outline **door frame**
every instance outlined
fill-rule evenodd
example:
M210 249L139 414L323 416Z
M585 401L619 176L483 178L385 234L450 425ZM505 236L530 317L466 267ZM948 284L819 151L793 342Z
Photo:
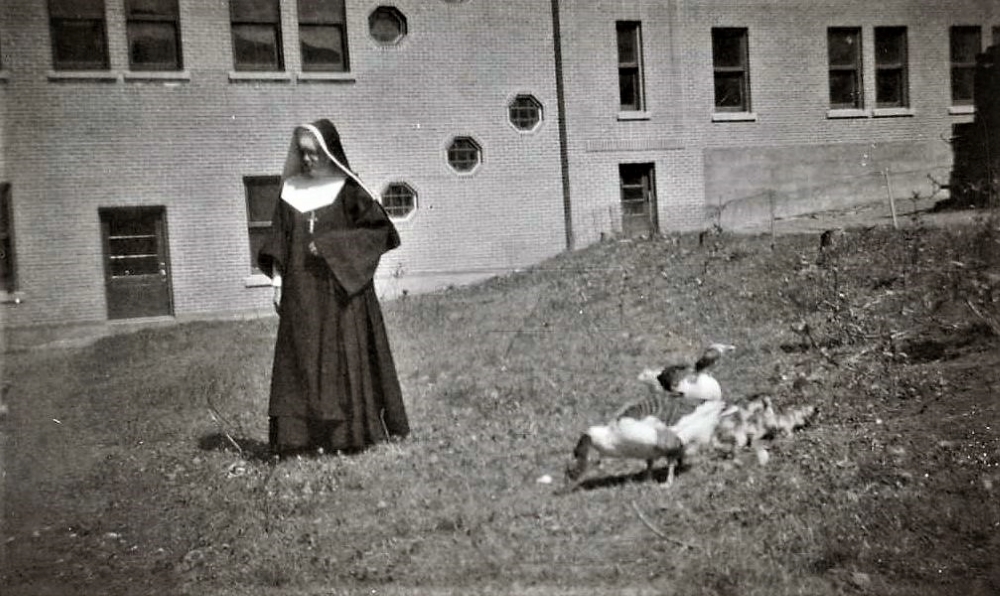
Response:
M163 205L152 206L100 207L98 213L100 222L106 308L106 313L109 320L117 320L174 315L174 303L167 228L167 211ZM116 215L125 215L140 219L151 218L156 244L156 254L159 277L163 285L161 297L146 304L133 305L131 309L126 305L116 303L113 297L113 286L115 278L112 271L112 257L110 228L111 222Z

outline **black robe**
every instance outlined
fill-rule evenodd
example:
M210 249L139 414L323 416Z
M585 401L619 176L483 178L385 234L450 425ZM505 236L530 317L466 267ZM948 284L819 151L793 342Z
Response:
M314 232L309 231L310 214L302 214L280 199L272 222L272 235L257 257L260 268L270 276L280 271L283 283L268 412L271 419L270 446L279 452L300 449L357 450L373 443L409 434L409 426L379 302L372 282L381 255L399 246L399 235L383 208L355 181L349 178L333 203L315 210ZM308 242L314 241L320 256L309 254Z

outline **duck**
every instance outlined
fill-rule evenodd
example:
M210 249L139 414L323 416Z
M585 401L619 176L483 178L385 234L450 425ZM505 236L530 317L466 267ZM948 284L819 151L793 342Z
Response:
M574 448L571 463L567 466L565 490L572 491L581 483L588 469L592 450L608 458L639 459L646 461L646 476L650 478L656 461L662 458L667 460L668 473L665 485L672 486L676 469L686 456L712 444L716 429L723 417L735 412L722 398L722 389L718 382L708 371L722 355L735 349L731 344L712 343L706 348L693 367L689 364L671 364L659 370L646 369L638 378L652 389L650 394L622 406L606 424L591 426L581 434Z
M655 462L666 458L668 471L665 486L673 485L676 469L686 457L711 444L720 421L727 415L730 407L724 400L685 396L675 393L661 393L646 396L625 405L606 424L589 426L581 435L574 448L571 463L567 466L565 491L572 491L581 484L590 466L591 452L596 451L601 457L644 460L646 464L646 478L651 478Z
M693 365L686 363L671 363L660 369L646 368L638 377L639 381L648 386L653 393L663 392L701 399L712 400L722 399L723 395L721 385L708 370L724 355L736 349L733 344L713 343L705 348Z

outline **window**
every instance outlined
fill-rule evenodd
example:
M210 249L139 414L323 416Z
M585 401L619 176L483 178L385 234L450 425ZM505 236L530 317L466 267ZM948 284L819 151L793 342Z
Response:
M905 107L909 105L908 89L907 46L907 31L905 27L874 27L875 47L876 107Z
M280 196L281 184L281 176L249 176L244 178L246 197L249 238L250 260L253 271L258 271L256 264L257 255L269 236L272 223L271 219Z
M828 34L829 83L830 99L830 107L834 109L861 109L863 105L863 97L861 71L861 28L829 28Z
M715 99L715 111L750 112L749 92L748 30L744 28L713 28L712 32Z
M976 67L976 56L981 50L981 28L977 26L953 26L950 31L951 92L953 105L972 105L974 98L974 79Z
M385 6L379 6L371 14L369 18L369 29L371 37L378 42L387 45L395 44L405 36L407 31L407 22L405 17L400 11L393 7Z
M401 218L406 216L414 210L416 206L416 193L410 186L404 183L391 183L382 195L382 205L390 217L397 218Z
M447 159L450 166L456 171L460 173L465 173L472 172L479 165L481 149L474 139L467 137L457 137L452 141L447 150Z
M278 0L230 0L230 14L232 35L234 67L236 71L279 71L284 69L281 36L280 13Z
M182 68L178 4L176 0L126 0L127 33L130 65L131 70L156 71L176 71Z
M530 131L536 129L542 118L542 107L539 101L531 95L518 95L513 100L508 107L509 119L512 125L517 129L523 131Z
M106 70L110 69L107 42L104 0L49 0L50 29L53 57L53 69L58 70Z
M632 21L617 21L616 26L617 33L620 106L621 111L642 111L645 107L643 85L641 35L640 23Z
M349 68L347 48L346 17L344 0L298 0L299 36L303 71L336 72L347 72Z
M10 185L6 183L0 183L0 291L9 293L16 290L16 272L14 254L12 209L11 200Z

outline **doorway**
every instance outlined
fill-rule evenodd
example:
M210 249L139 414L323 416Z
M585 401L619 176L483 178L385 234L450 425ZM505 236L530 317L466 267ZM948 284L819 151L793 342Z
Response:
M658 221L655 188L654 164L650 163L619 164L621 192L621 216L622 234L626 237L650 236L658 232Z
M165 211L164 207L99 208L102 235L108 319L120 319L172 315L173 309L166 236Z

